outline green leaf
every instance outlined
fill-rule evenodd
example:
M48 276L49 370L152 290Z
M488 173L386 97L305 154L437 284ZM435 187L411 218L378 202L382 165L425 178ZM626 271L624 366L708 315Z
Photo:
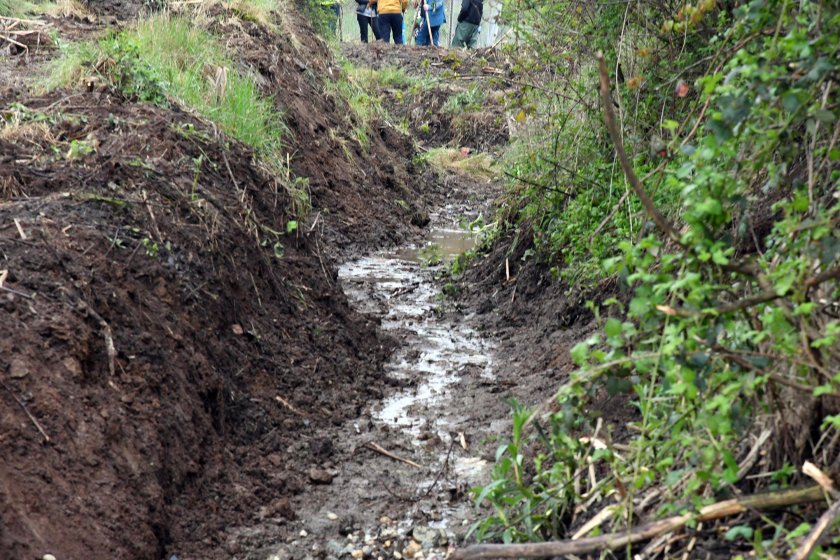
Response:
M753 535L753 528L749 526L745 525L738 525L730 528L725 534L725 539L729 541L733 541L740 537L746 540L750 540Z
M589 353L589 345L584 342L580 342L573 347L570 352L570 356L575 363L579 366L582 366L586 364Z
M815 111L813 116L819 121L825 123L830 123L837 119L831 111L823 109L818 109L820 110Z
M612 317L607 320L605 324L604 329L605 334L609 337L616 337L622 335L622 323L617 319Z
M796 93L789 91L782 96L782 103L785 110L791 113L795 112L801 105L801 101L799 97Z

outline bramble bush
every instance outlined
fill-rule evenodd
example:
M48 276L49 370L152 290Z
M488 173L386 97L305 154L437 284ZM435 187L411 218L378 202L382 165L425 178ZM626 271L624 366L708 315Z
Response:
M804 459L837 469L840 432L840 159L837 81L840 76L840 10L835 2L767 0L723 2L703 1L696 5L652 2L623 4L550 1L531 9L516 1L505 4L520 43L516 47L522 70L554 62L523 100L525 140L508 163L519 179L510 197L509 227L533 227L540 258L551 262L562 282L590 282L609 274L617 277L625 293L594 306L601 330L570 352L579 368L556 393L556 413L514 407L512 440L499 448L492 483L477 491L478 502L493 511L475 527L481 540L532 541L566 537L581 511L614 503L613 524L624 528L630 514L691 510L725 496L793 483ZM636 175L674 229L670 233L657 227L629 189L608 136L595 87L597 76L592 47L603 50L612 70L613 102ZM764 518L726 538L749 538L759 557L793 550L808 524L792 527ZM590 414L594 400L625 392L634 412L628 425L616 425ZM747 478L756 461L746 461L753 434L771 434L761 465L768 476Z

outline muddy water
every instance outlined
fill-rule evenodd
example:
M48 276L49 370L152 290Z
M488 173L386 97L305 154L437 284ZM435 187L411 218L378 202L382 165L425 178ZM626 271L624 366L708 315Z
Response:
M444 443L435 460L462 484L469 486L485 482L487 463L462 449L456 454L448 453L448 446L461 444L460 428L470 411L460 410L452 401L453 392L457 392L463 375L493 379L492 344L473 329L467 321L456 322L437 312L445 302L434 277L434 270L424 266L425 254L434 253L446 262L473 247L477 241L470 233L451 227L440 227L430 230L426 244L371 255L344 264L338 271L345 293L358 310L380 316L384 330L396 338L401 344L386 366L386 374L406 384L406 388L387 398L372 413L373 422L404 434L407 441L420 450L430 438L437 438ZM456 517L455 509L470 507L466 503L443 512L437 526L444 527ZM434 478L420 482L420 489L434 483Z
M494 343L473 328L474 318L460 313L452 313L454 302L441 297L441 282L434 277L446 265L431 268L423 264L431 252L446 261L474 246L475 238L455 227L456 217L465 215L464 207L452 206L432 218L434 226L421 244L369 254L339 267L341 285L352 305L359 311L379 318L382 329L399 343L382 373L395 381L382 400L371 400L355 419L337 427L337 436L329 441L331 452L320 466L334 475L329 483L310 486L302 499L295 502L296 520L285 542L271 548L270 560L341 560L348 558L439 560L446 558L453 544L460 543L476 515L469 488L489 483L489 462L496 445L495 435L506 430L497 423L507 414L495 373Z

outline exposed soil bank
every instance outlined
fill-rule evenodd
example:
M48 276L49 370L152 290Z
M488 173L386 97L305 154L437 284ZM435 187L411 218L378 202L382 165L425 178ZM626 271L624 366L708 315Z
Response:
M185 114L139 105L124 105L112 97L93 94L74 97L71 110L63 93L23 102L35 114L47 115L47 127L20 128L15 141L1 140L0 246L4 273L2 301L10 336L0 340L4 411L0 419L0 501L2 558L22 558L51 552L65 558L155 558L176 550L186 557L221 558L224 530L231 522L245 522L266 507L282 517L294 517L293 509L282 498L303 490L309 467L318 465L318 450L290 461L287 444L314 436L320 428L356 415L356 407L379 393L379 365L387 353L371 322L351 312L322 256L307 238L271 239L260 226L285 224L286 193L251 165L252 155L237 143L214 138L212 129ZM94 151L72 155L71 142L85 140ZM197 169L194 163L203 153L206 163Z

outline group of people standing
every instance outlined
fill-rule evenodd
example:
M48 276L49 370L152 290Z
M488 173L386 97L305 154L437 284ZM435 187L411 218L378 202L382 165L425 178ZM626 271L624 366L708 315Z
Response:
M357 19L359 24L361 41L367 43L369 39L369 27L372 31L375 39L388 43L392 38L395 44L405 44L403 35L404 15L408 8L409 0L357 0ZM414 25L416 45L439 45L439 29L446 21L445 0L414 0L414 6L418 15ZM457 18L458 22L451 46L456 47L474 48L478 38L483 10L483 0L461 0L461 8Z

